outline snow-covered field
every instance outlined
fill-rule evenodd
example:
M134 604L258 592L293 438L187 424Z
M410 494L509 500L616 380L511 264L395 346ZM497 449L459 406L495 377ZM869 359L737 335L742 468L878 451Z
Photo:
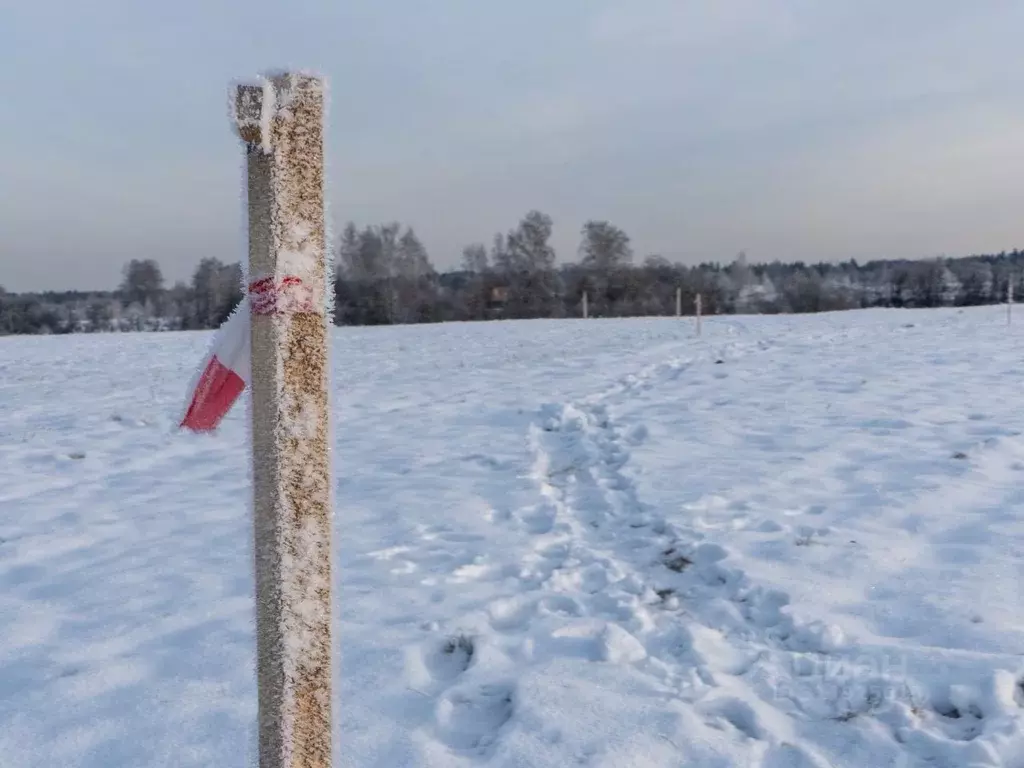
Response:
M1024 543L1024 329L1006 327L1004 308L872 312L796 317L707 319L700 339L688 320L516 322L335 331L337 764L349 768L513 766L848 768L1024 766L1024 621L1021 602ZM255 701L246 409L239 406L215 437L179 434L172 427L210 337L206 333L0 339L0 767L193 768L253 765Z

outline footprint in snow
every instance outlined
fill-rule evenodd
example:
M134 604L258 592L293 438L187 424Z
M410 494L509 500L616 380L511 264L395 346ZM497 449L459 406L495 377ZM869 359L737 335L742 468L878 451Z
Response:
M637 424L629 429L625 434L625 440L630 444L634 446L639 446L646 440L649 434L648 428L643 424Z
M555 520L555 511L547 505L538 505L538 506L527 508L515 514L515 516L519 524L528 532L535 535L541 535L549 533L553 528Z
M490 624L495 630L506 632L524 628L535 614L537 609L536 600L526 596L514 596L514 597L498 599L491 603L487 610Z
M820 543L822 538L827 536L831 533L831 529L827 527L816 528L811 526L802 525L797 528L797 535L794 542L797 546L809 546Z
M509 469L513 466L511 462L500 460L484 454L470 454L462 457L462 460L468 463L474 464L484 469L495 470L505 470Z
M702 705L701 709L706 717L710 718L708 725L717 729L727 724L741 733L749 739L760 740L766 738L766 733L755 710L746 702L739 699L729 697L717 699L711 702Z
M482 754L493 747L499 738L501 729L514 715L514 687L507 683L491 683L461 687L450 690L438 700L435 712L437 737L452 750Z
M578 617L583 615L584 609L578 600L567 595L549 595L541 600L538 605L538 611L544 615L562 618L571 617Z
M759 768L829 768L830 764L823 758L817 756L803 748L786 742L781 742L770 747L765 754Z
M433 640L412 650L407 659L407 680L410 687L415 690L430 688L438 684L449 684L470 667L476 654L476 643L472 636L463 634L450 636L442 640Z

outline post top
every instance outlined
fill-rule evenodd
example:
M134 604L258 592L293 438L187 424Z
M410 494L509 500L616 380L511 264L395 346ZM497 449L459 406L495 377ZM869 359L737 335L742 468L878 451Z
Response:
M237 83L233 107L233 120L236 131L242 140L251 145L265 143L268 138L268 124L271 113L288 106L299 91L318 92L322 95L324 88L324 79L315 73L300 71L295 72L281 71L264 73L255 83Z
M242 84L237 86L234 110L234 122L236 130L242 140L249 144L258 144L261 140L261 132L263 97L264 88L259 85Z

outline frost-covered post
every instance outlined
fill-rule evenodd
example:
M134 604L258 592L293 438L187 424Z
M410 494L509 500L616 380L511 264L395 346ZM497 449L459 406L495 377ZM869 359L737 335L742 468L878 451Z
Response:
M328 330L326 295L328 269L325 227L323 134L324 84L317 76L282 74L265 78L261 84L237 87L235 121L247 153L249 279L248 288L251 307L252 416L259 748L259 768L329 768L332 762L331 565L331 473L329 457Z
M676 302L675 306L676 308L676 316L681 318L682 312L682 292L680 287L677 287L675 296Z
M1014 299L1013 284L1013 275L1011 274L1008 280L1007 293L1007 324L1010 325L1012 320L1012 307Z
M582 315L584 319L588 319L589 314L588 303L588 293L585 291L582 296Z
M695 315L696 331L697 335L700 335L702 330L702 298L701 294L697 294L695 298Z

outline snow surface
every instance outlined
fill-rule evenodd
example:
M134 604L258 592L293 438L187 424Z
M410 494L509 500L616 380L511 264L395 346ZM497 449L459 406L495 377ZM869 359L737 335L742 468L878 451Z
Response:
M691 319L537 321L335 330L337 765L348 767L533 766L825 768L1024 766L1021 590L1024 496L1024 341L1001 307L968 310L871 311L797 317L709 317L698 339ZM174 425L187 382L210 342L207 333L10 338L0 341L0 748L2 768L251 766L255 759L254 643L246 407L239 405L214 437L176 433Z

